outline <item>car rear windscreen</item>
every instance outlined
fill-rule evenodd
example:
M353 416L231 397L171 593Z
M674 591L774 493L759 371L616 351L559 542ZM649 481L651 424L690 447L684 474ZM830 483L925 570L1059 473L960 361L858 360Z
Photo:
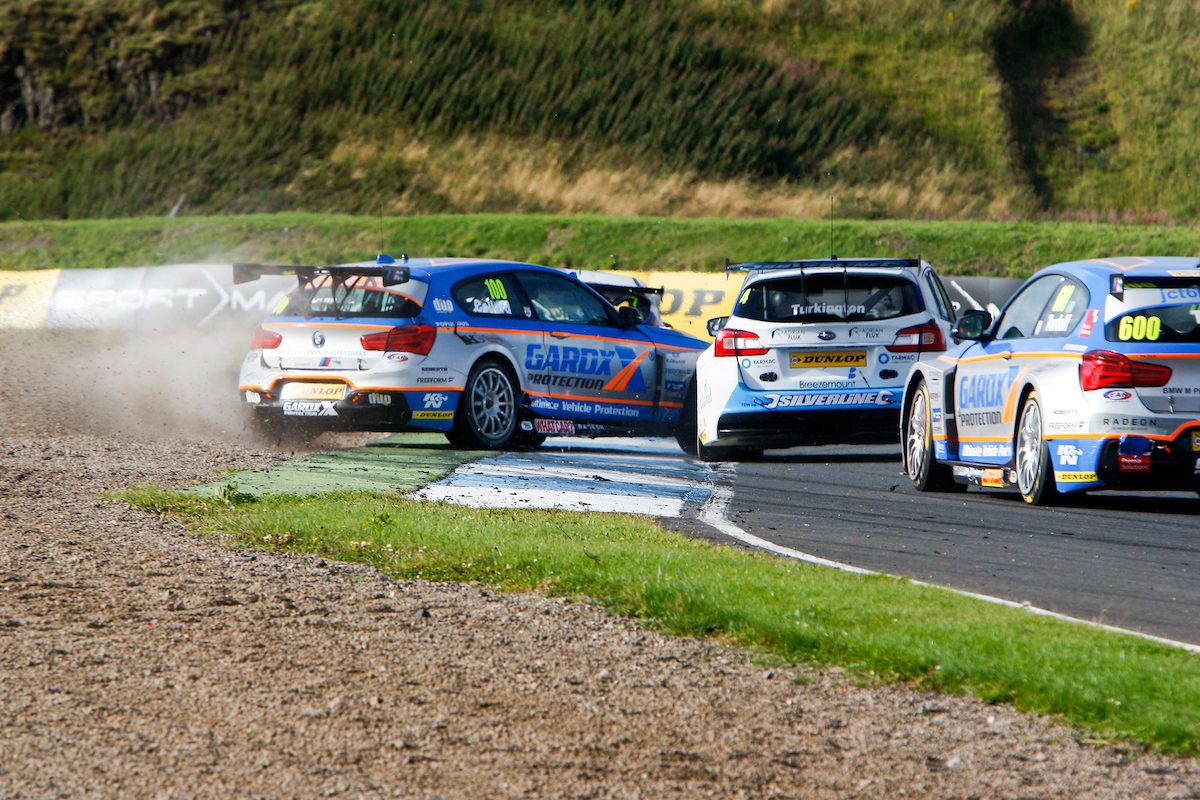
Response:
M1125 283L1124 301L1125 311L1107 322L1105 326L1105 336L1108 341L1125 342L1200 343L1200 282L1195 279L1164 279L1129 281Z
M422 306L406 294L393 290L374 287L345 287L337 289L336 300L331 287L327 285L315 288L295 291L286 295L287 305L274 313L279 316L324 317L348 318L352 317L406 319L418 316Z
M917 286L904 276L861 273L822 272L818 273L763 280L743 289L734 310L735 315L743 318L775 322L814 322L884 320L924 312L924 304Z

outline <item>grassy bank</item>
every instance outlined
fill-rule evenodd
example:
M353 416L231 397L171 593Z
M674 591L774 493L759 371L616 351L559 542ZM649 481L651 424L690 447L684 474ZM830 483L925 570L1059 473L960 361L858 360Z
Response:
M660 530L646 518L566 512L479 510L418 502L391 495L343 492L318 500L284 496L255 499L231 488L218 498L144 487L128 490L121 498L148 511L181 515L199 532L225 535L241 546L297 551L370 564L398 577L488 582L506 590L538 590L548 594L588 597L620 613L646 620L674 634L716 636L793 661L846 667L861 680L898 680L941 692L969 692L991 702L1010 702L1025 711L1059 714L1101 738L1130 738L1176 754L1200 754L1200 659L1184 651L976 601L891 578L857 576L712 545Z
M843 0L723 0L683 3L672 0L533 0L396 2L370 0L22 0L0 5L0 219L77 218L163 213L186 194L185 213L238 213L295 210L352 213L504 212L818 216L833 203L842 217L971 219L1027 217L1192 219L1200 208L1192 173L1197 154L1200 19L1191 0L1136 2L963 0L868 3Z
M922 256L945 274L1023 277L1048 264L1085 257L1129 255L1200 255L1200 228L1035 222L1016 223L835 220L771 219L684 219L680 218L482 214L383 218L383 250L393 254L493 257L591 269L722 270L725 258L744 260L826 256L831 250L843 256ZM288 214L262 215L0 223L0 270L60 268L99 268L199 262L278 261L285 263L335 263L372 257L380 248L380 219L369 216Z

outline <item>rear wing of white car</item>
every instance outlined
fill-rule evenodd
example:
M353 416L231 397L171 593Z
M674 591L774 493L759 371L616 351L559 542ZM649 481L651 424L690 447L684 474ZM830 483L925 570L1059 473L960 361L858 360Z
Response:
M829 259L812 259L770 262L750 262L734 263L726 259L726 272L742 271L746 272L779 269L798 269L822 267L903 269L910 268L918 268L921 264L920 259L904 258L862 258L840 259L835 256Z

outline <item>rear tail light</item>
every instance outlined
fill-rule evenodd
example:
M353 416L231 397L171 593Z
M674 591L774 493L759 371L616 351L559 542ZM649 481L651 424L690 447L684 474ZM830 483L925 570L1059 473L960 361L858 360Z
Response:
M282 340L282 335L274 332L269 331L260 326L253 331L251 349L273 349L278 348Z
M887 350L894 352L938 352L946 350L945 343L940 326L933 322L928 322L921 325L908 327L898 331L892 344L887 346Z
M763 355L769 352L769 348L762 346L758 335L752 332L741 331L732 329L723 329L717 333L715 344L715 356L720 357L726 356L757 355Z
M1080 367L1080 383L1084 391L1107 388L1159 387L1169 383L1173 372L1169 367L1140 361L1132 361L1122 354L1103 350L1092 350L1083 355Z
M417 324L398 327L360 337L362 349L371 351L408 352L425 355L430 351L436 338L437 328L427 324Z

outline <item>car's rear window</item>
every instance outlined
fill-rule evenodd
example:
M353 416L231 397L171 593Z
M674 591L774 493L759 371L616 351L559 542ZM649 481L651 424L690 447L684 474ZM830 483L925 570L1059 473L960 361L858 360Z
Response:
M357 317L396 319L414 318L420 314L422 306L406 292L379 287L365 286L343 287L336 291L336 304L332 287L324 285L314 289L298 290L285 296L286 306L282 302L274 313L279 316L324 317L348 318Z
M1161 279L1148 281L1125 282L1124 304L1127 310L1108 321L1104 327L1107 341L1125 342L1200 343L1200 280Z
M811 322L883 320L919 313L925 309L918 287L904 276L860 273L823 272L819 273L763 280L743 289L734 310L736 317L774 322Z

